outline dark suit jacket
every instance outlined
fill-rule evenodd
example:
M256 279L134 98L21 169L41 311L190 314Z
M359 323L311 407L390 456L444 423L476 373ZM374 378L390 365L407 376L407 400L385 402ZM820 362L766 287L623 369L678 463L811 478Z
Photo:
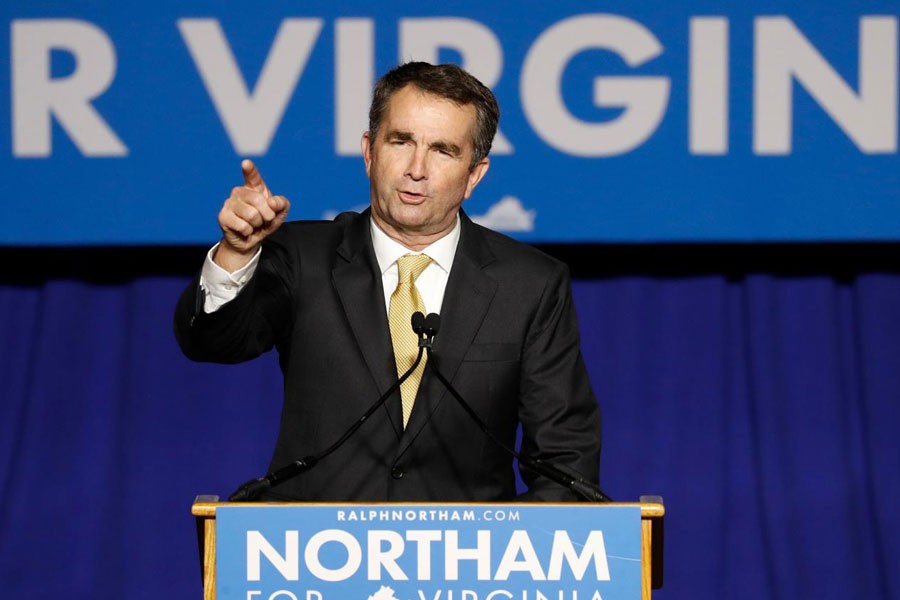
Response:
M371 241L369 210L361 214L345 213L332 222L289 222L266 240L256 273L238 297L212 314L201 313L197 282L187 288L176 309L175 332L182 349L190 359L229 363L250 359L276 346L285 380L284 408L271 468L277 468L328 447L397 380L380 275ZM440 330L433 347L434 362L497 436L510 447L515 444L517 424L523 425L522 452L598 480L601 419L580 352L578 331L566 266L530 247L474 224L461 212L461 236L444 297ZM514 499L516 493L512 459L485 435L427 368L407 429L403 430L399 392L377 411L347 443L312 470L273 489L273 497L294 500L385 501L489 501ZM529 488L527 499L570 499L570 493L546 479L522 473Z

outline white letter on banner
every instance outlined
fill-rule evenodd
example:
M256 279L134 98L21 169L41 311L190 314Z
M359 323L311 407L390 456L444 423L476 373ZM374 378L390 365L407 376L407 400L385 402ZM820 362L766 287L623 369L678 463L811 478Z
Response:
M304 556L307 567L312 575L323 581L333 582L346 580L356 573L362 563L362 551L359 542L349 533L342 530L331 529L320 531L311 537L306 547ZM329 542L333 542L343 545L347 553L347 559L344 565L336 569L326 568L320 561L319 554L322 546Z
M299 581L299 536L298 531L285 530L285 551L282 557L278 552L259 531L250 530L246 532L247 552L246 558L247 568L247 581L260 581L261 560L259 555L263 554L286 581Z
M759 17L755 22L754 92L754 151L758 154L789 155L792 148L792 89L795 78L826 112L865 154L897 152L897 100L898 94L897 19L893 17L861 17L859 39L859 95L855 93L787 17Z
M493 31L483 24L473 20L461 18L437 17L439 18L402 18L399 25L399 59L401 63L411 61L423 61L437 64L440 60L439 52L441 48L453 49L461 55L460 66L468 71L488 87L493 87L499 79L502 72L503 62L502 47ZM492 146L492 155L513 154L514 148L502 133L498 131Z
M340 18L335 21L335 141L336 153L341 156L354 156L360 154L360 138L368 128L368 111L372 96L374 71L374 25L372 19L358 18Z
M441 532L437 530L410 530L406 532L406 538L408 541L415 542L417 547L417 579L420 581L429 581L431 578L431 543L441 540Z
M646 140L656 129L664 116L669 94L669 79L664 77L597 77L594 81L594 102L599 107L624 107L622 115L609 123L590 123L576 118L566 107L561 87L564 68L576 54L588 49L606 49L614 51L631 67L636 67L660 55L662 48L655 36L640 24L630 19L614 15L585 15L566 19L552 26L535 41L524 60L520 85L524 113L538 135L551 146L572 155L591 157L616 155L630 151Z
M394 580L408 580L408 577L397 564L396 560L403 555L405 543L403 538L398 532L387 530L369 530L368 535L368 578L371 582L382 578L381 572L383 567ZM383 548L383 543L387 543L387 548Z
M266 153L310 54L322 26L322 20L292 18L282 22L252 93L250 93L217 19L179 19L177 25L236 152L242 155L261 155Z
M521 571L529 573L532 581L542 581L546 578L536 553L527 532L522 530L515 530L512 535L505 551L501 559L495 575L495 580L506 581L512 571ZM523 560L516 560L520 553Z
M481 581L490 580L490 572L491 542L490 531L478 530L476 547L469 549L459 549L458 531L447 530L445 534L445 580L459 580L459 560L477 560L477 579Z
M47 19L43 20L14 20L11 26L11 75L13 130L13 155L19 157L46 157L52 154L51 115L55 118L84 156L127 156L128 149L92 105L91 101L103 93L113 81L116 71L116 55L114 46L105 32L89 22L69 19ZM51 75L51 50L61 50L73 55L76 69L68 76L54 79Z
M561 579L562 564L564 559L576 579L581 581L592 559L595 567L595 577L597 581L610 581L610 575L604 539L602 531L591 531L580 555L577 554L567 531L555 531L554 536L547 576L550 581L557 581Z
M728 154L729 62L729 19L722 17L695 17L690 21L689 132L689 146L691 154L718 155Z

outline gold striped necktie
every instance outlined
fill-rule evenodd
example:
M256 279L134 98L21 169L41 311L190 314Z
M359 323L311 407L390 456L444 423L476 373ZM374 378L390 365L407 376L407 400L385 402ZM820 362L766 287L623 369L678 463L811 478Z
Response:
M389 316L389 323L398 377L411 367L418 353L418 337L413 331L411 325L412 314L417 311L425 313L424 302L414 282L432 261L428 256L407 254L397 260L399 275L398 284L390 299ZM426 360L425 355L415 370L400 387L404 429L408 422L422 376Z

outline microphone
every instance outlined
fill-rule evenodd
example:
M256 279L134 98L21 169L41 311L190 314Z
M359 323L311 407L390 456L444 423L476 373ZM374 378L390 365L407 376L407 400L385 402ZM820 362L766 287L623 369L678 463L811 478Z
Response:
M432 313L423 318L421 322L420 329L413 328L420 337L419 347L427 350L430 357L434 339L440 327L440 318L438 314Z
M263 477L251 479L243 484L227 498L231 502L244 502L256 500L267 490L299 475L315 467L319 462L342 446L362 425L365 421L375 413L412 373L421 362L425 348L423 340L430 340L429 345L433 340L440 321L435 326L433 319L431 323L421 312L417 311L411 316L411 323L413 330L420 338L418 354L410 368L400 376L396 382L332 445L318 454L305 457L268 474ZM429 323L433 324L433 329L429 329ZM429 331L433 331L429 336Z
M420 337L424 334L426 318L421 311L416 311L411 318L411 323L413 331Z
M243 484L228 497L229 502L246 502L255 500L267 490L312 468L317 464L319 459L315 456L309 456L298 460L263 477L251 479Z
M420 340L420 348L425 347L428 357L426 364L426 369L430 369L470 417L489 438L499 447L518 461L521 466L539 475L543 476L572 491L584 500L596 502L612 502L611 498L590 482L580 475L572 475L547 462L523 456L497 438L484 422L443 375L438 368L435 359L432 354L433 339L440 327L440 318L438 314L432 313L426 317L422 326L422 335L430 336L430 342L424 343L424 338Z

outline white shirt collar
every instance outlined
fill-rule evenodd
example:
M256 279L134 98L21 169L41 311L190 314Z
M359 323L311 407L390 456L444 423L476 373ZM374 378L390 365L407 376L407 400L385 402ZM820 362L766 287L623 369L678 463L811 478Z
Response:
M377 226L370 217L370 224L371 234L374 250L382 275L393 266L398 258L407 254L425 254L430 257L435 264L448 274L451 269L460 237L461 228L459 215L457 213L455 225L450 232L419 252L414 252L392 239Z

